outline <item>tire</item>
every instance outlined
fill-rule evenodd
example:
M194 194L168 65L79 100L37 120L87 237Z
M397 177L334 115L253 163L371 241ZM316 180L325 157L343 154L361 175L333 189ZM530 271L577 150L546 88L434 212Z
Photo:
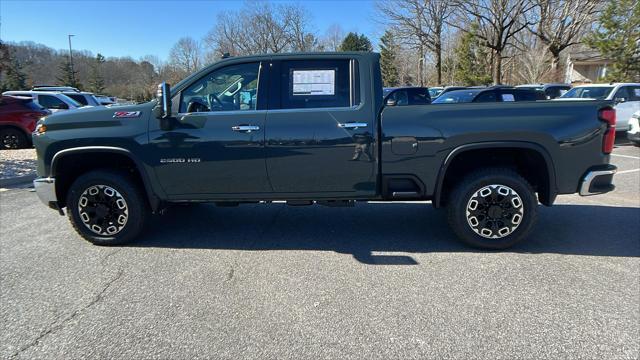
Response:
M535 192L529 183L521 176L514 171L506 168L491 168L474 172L464 177L462 181L455 186L451 194L447 208L448 222L454 233L464 242L473 247L488 249L505 249L523 240L530 234L531 230L537 219L537 208L538 204Z
M29 145L29 141L23 132L17 129L11 128L0 129L0 148L4 150L11 149L20 149L25 148Z
M132 177L125 172L112 170L97 170L83 174L73 182L68 192L66 205L68 217L76 232L85 239L93 244L107 246L124 244L130 242L142 233L150 213L146 198Z

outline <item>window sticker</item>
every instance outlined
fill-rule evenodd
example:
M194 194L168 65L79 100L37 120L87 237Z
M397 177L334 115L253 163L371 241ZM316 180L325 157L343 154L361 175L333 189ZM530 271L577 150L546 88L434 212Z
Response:
M295 96L330 96L335 95L335 70L293 70L293 89L292 94Z
M512 94L501 94L502 100L502 101L507 102L511 102L515 101L514 95Z

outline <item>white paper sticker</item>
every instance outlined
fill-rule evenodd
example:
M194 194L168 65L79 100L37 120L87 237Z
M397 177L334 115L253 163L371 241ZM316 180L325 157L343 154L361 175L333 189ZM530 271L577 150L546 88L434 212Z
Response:
M294 96L304 96L335 95L335 70L293 70L293 90L292 92Z
M502 94L501 97L503 102L511 102L515 101L514 95L512 94Z

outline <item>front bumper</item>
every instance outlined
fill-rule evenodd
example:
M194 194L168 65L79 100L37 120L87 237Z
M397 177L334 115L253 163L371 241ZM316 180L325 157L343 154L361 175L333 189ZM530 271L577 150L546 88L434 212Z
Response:
M588 171L583 178L580 186L579 193L582 196L586 196L606 193L614 190L615 188L612 182L613 176L617 171L617 167L613 165L609 164L601 167L592 168Z
M57 199L56 195L55 182L55 178L48 177L46 178L38 178L33 181L34 186L36 193L38 197L44 204L53 209L60 210Z

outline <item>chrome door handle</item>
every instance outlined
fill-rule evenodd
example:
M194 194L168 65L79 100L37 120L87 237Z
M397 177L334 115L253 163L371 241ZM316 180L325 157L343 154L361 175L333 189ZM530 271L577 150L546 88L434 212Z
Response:
M340 123L337 125L341 128L350 129L355 129L367 127L368 125L367 123L359 122L351 122L347 123Z
M259 126L251 125L235 125L237 126L232 126L232 130L234 131L241 132L246 132L259 131L260 129L260 127Z

